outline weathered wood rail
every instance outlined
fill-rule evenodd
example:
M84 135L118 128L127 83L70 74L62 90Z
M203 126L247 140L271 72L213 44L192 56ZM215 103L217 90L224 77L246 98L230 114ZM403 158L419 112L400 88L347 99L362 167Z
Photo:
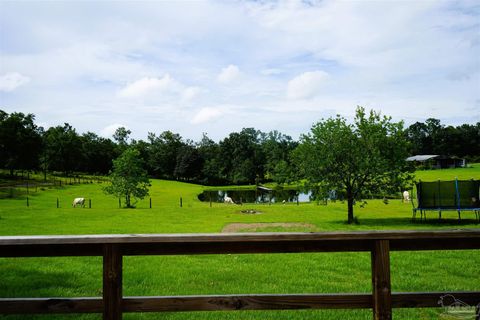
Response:
M75 298L0 298L0 314L57 313L103 313L103 319L122 319L122 312L143 312L288 309L349 309L372 308L374 319L392 319L392 308L438 307L438 299L447 293L471 305L480 304L480 291L468 292L431 292L391 293L389 251L446 250L480 249L480 229L469 230L423 231L334 232L330 233L265 233L233 234L196 234L118 235L52 236L14 236L0 237L0 257L103 256L103 297ZM211 254L328 252L363 252L371 252L372 284L372 294L262 294L183 296L126 297L122 295L122 256L147 255L178 255Z

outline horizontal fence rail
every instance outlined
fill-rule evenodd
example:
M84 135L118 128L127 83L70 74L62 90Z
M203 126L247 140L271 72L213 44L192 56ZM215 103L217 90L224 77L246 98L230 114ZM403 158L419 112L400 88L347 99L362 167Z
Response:
M111 235L56 236L12 236L0 237L0 257L48 257L71 256L103 256L103 297L63 298L0 298L0 314L57 313L103 313L103 319L121 319L124 312L150 312L240 310L317 309L373 309L373 319L392 319L392 308L438 307L439 297L451 293L455 298L473 306L480 304L480 291L468 292L431 292L391 293L389 251L447 250L480 249L480 229L468 230L422 231L332 232L328 233L267 233L211 234ZM269 294L123 297L122 290L123 256L148 255L168 255L268 253L337 252L371 252L372 294Z

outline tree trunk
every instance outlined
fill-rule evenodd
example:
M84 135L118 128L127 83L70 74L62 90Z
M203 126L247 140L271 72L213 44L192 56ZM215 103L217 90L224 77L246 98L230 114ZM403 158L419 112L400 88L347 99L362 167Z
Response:
M354 221L353 209L354 201L353 192L352 194L351 190L347 189L347 194L348 212L348 224L352 224Z
M130 194L127 193L126 196L125 201L126 199L126 207L129 208L130 208Z

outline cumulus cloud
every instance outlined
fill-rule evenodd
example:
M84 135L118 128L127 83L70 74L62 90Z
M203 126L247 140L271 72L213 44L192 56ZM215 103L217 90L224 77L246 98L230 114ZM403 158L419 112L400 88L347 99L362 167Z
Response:
M0 10L0 20L5 26L0 35L0 98L6 109L18 106L56 124L80 119L86 129L100 132L109 122L129 123L133 132L171 129L191 138L198 136L198 127L191 123L218 119L209 124L210 134L220 137L235 129L258 124L258 130L278 122L276 117L295 117L295 128L310 128L311 121L337 113L347 116L353 115L356 104L381 109L386 114L402 118L398 105L407 105L413 110L415 121L433 116L449 124L463 114L468 122L477 120L470 110L478 110L480 73L478 69L479 44L478 29L479 14L475 2L464 1L370 2L348 1L255 1L149 2L140 7L131 1L114 4L115 16L109 3L102 6L83 1L67 6L57 3L36 3L13 2ZM29 81L17 75L5 80L3 75L13 71L33 80L22 88L22 95L4 93ZM58 110L68 110L69 117L61 116ZM241 104L250 108L231 108ZM299 117L299 110L308 116Z
M329 77L329 74L323 71L319 70L320 71L314 71L306 72L294 78L288 82L287 92L287 96L292 99L306 99L311 98L317 95Z
M100 135L106 138L112 138L113 135L117 129L121 127L125 127L128 131L129 129L126 125L115 123L105 127L100 131Z
M0 91L10 92L23 85L27 84L30 80L30 78L21 74L17 72L10 72L0 76Z
M240 72L239 68L235 65L230 64L230 65L222 69L222 70L218 76L217 75L217 80L222 83L226 84L231 82L238 78L240 76Z
M163 92L167 91L174 92L179 90L181 86L179 83L168 74L165 74L162 78L150 77L145 77L138 80L129 84L122 88L119 92L119 97L133 98L142 97L146 95L158 92Z
M208 107L204 107L206 108L203 108L192 118L191 123L194 124L198 124L208 122L212 120L216 119L222 116L224 113L223 111L217 108Z

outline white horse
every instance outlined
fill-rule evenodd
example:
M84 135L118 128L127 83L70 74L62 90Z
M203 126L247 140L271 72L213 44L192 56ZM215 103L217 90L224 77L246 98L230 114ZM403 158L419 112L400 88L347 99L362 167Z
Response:
M405 202L409 202L410 200L410 195L408 191L406 189L403 193L403 201Z
M227 196L225 196L224 199L224 203L229 204L235 204L232 198Z
M80 207L84 207L85 202L85 198L75 198L72 203L72 207L77 207L77 205L82 206Z

